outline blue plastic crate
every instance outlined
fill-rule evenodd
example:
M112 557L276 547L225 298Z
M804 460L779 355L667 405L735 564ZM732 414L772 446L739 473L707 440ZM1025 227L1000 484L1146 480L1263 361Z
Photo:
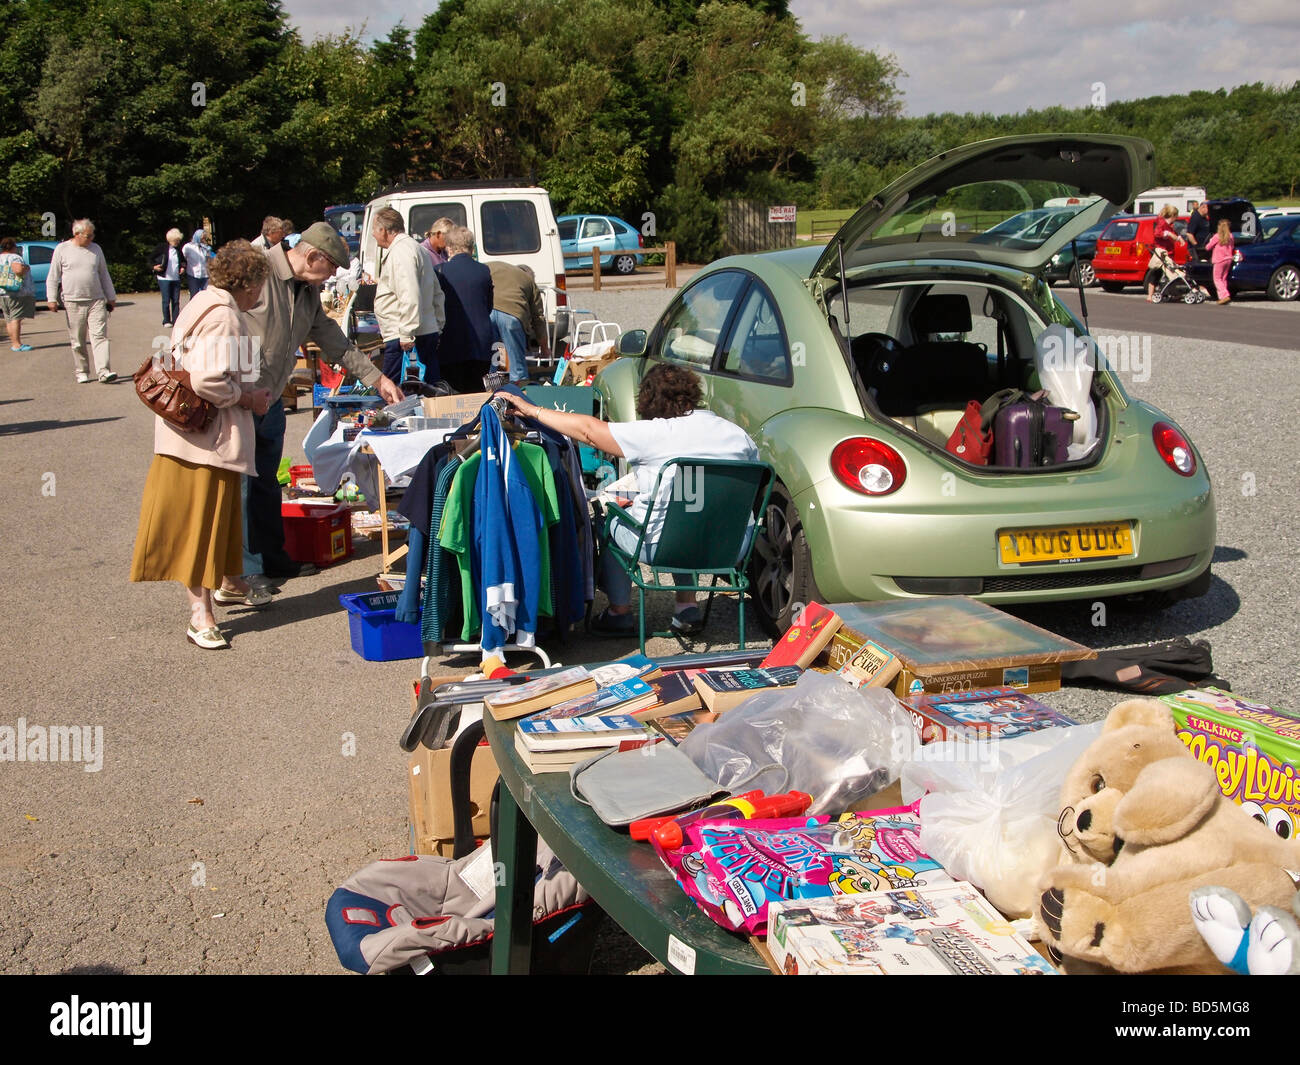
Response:
M390 661L423 657L424 652L419 623L398 623L395 619L395 610L400 592L344 593L338 597L348 613L352 649L367 661Z

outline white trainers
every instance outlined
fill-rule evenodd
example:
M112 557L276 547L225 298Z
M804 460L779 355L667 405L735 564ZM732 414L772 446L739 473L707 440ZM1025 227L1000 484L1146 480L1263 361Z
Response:
M75 377L76 383L80 384L91 383L92 379L88 373L82 372L78 372Z
M99 383L111 383L117 379L116 373L110 370L101 370L98 376Z

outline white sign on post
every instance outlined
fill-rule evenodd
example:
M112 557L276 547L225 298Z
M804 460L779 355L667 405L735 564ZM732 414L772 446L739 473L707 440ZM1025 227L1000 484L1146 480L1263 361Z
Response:
M788 206L779 206L769 207L768 212L768 223L788 223L792 224L796 222L796 213L797 209L795 205Z

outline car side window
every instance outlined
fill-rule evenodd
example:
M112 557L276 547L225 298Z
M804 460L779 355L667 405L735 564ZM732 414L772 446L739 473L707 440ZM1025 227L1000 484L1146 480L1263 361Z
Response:
M583 220L581 239L599 239L610 234L610 225L603 219L594 217Z
M711 369L714 353L735 301L745 284L745 275L735 271L722 271L706 277L686 290L675 307L668 313L650 355L685 365L700 372Z
M731 332L729 345L724 355L722 370L727 373L774 382L789 382L792 376L789 351L776 307L763 286L754 282L750 288L736 317L736 323Z
M541 236L536 209L532 202L525 200L501 200L483 202L480 209L482 228L478 243L481 252L488 255L530 254L541 249Z
M410 208L407 230L417 240L424 240L428 230L438 219L445 217L450 218L456 225L467 226L467 215L465 205L460 202L444 202L442 203L420 204L414 205Z
M52 259L53 249L39 245L29 245L27 249L27 257L29 262L33 265L42 265L50 263Z

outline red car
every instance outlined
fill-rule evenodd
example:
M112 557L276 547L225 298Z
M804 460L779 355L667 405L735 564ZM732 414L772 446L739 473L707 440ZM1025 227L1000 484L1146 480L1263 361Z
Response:
M1120 292L1126 284L1140 284L1145 276L1152 251L1156 216L1152 215L1115 216L1098 238L1092 266L1098 280L1105 291ZM1173 254L1174 260L1181 268L1189 257L1188 244L1176 243ZM1185 231L1189 215L1180 215L1172 223L1180 236Z

